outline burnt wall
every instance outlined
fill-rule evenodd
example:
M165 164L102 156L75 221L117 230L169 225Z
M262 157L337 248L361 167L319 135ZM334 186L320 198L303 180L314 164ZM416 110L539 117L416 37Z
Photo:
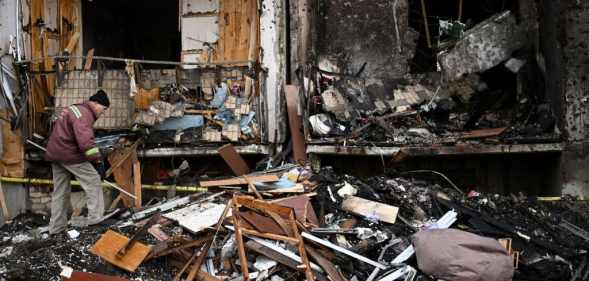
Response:
M562 2L565 19L566 30L563 38L564 62L566 66L565 91L565 103L566 107L565 118L566 130L570 141L585 141L589 136L589 47L589 1L567 0Z
M564 132L567 138L567 147L562 157L560 168L563 193L577 195L589 196L589 107L589 1L568 0L564 1L555 1L545 0L545 9L550 8L556 2L560 2L560 12L563 29L560 33L558 40L562 45L563 59L563 72L562 88L564 93L563 110Z
M338 0L320 0L317 24L317 30L319 34L316 44L320 68L322 59L328 59L339 67L340 72L354 75L359 73L358 77L367 79L367 87L370 93L381 96L392 92L394 80L402 78L409 71L409 60L414 56L416 40L419 35L410 29L408 23L408 17L409 9L407 0L370 0L360 1Z

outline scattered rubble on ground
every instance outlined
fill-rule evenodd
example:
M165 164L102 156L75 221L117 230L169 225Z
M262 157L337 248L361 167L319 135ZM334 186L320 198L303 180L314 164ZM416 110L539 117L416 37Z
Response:
M79 277L84 271L134 280L281 280L433 280L437 277L447 280L477 280L472 273L495 280L516 280L585 280L589 274L586 264L589 237L587 219L589 203L568 198L530 198L518 193L504 196L460 189L447 179L435 174L389 174L362 179L347 175L340 175L327 166L317 173L301 167L286 166L282 169L245 175L227 180L207 180L211 191L160 201L131 212L120 212L97 226L85 228L71 228L69 232L50 237L42 231L49 218L36 215L22 215L0 229L0 261L3 265L0 280L59 280L60 273L70 274L70 280L89 280ZM435 245L441 240L456 243L456 250L443 254L451 249ZM478 264L479 260L496 260L493 271ZM242 188L223 190L225 182ZM264 177L274 178L263 184L255 180ZM448 228L455 231L433 231ZM292 185L300 188L291 192Z

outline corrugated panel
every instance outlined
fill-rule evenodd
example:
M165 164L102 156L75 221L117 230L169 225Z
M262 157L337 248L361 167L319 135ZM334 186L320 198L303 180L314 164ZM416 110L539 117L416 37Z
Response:
M132 125L133 101L129 96L129 79L125 72L121 70L109 70L104 72L104 78L101 88L98 87L97 75L97 71L75 71L67 73L64 83L59 87L57 87L56 96L56 112L58 112L64 107L85 101L99 89L103 89L108 94L111 104L109 108L101 118L96 122L95 127L97 129L111 130L128 128Z

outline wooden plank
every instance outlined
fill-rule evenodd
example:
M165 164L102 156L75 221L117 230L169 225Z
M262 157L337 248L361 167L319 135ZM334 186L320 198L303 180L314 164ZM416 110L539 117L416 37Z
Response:
M63 51L69 54L73 54L72 53L75 49L79 41L80 37L80 33L76 31L70 38L66 47Z
M248 192L253 192L256 196L256 198L263 200L263 199L262 195L258 192L254 184L250 178L247 176L245 175L243 176L246 181L248 185Z
M2 208L3 216L6 222L7 221L11 219L11 218L6 201L5 196L5 195L1 181L0 182L0 204Z
M142 206L142 194L141 173L141 166L140 162L136 159L133 163L134 189L134 193L132 193L136 196L135 201L135 207L137 208L141 208ZM136 155L135 153L135 157L137 157Z
M92 70L91 69L93 61L93 58L95 50L94 48L93 48L89 50L87 54L85 64L83 69L86 71Z
M305 273L307 280L315 280L313 272L311 268L311 265L308 257L307 254L305 246L304 241L299 231L295 216L294 211L291 210L289 217L292 229L294 230L294 236L298 241L297 245L298 247L299 253L305 267Z
M336 281L347 281L345 277L341 274L333 264L333 263L326 258L318 251L309 246L305 246L306 250L325 271L331 280Z
M233 29L235 25L235 10L234 5L236 0L225 0L227 10L225 11L224 16L226 17L225 36L223 43L224 45L224 50L223 59L228 61L232 60L231 56L231 52L233 49L233 44L235 35Z
M205 238L197 239L183 244L176 247L165 249L156 253L154 253L151 257L151 258L155 258L165 256L175 252L178 251L198 246L201 246L209 239L211 238L207 237Z
M132 155L133 151L136 151L137 146L141 143L141 140L137 140L129 149L124 150L124 152L123 156L117 158L118 162L117 160L114 165L111 162L111 166L107 171L106 170L105 177L109 177L113 172L113 170L117 168L122 164L123 164L128 157Z
M118 204L119 204L122 199L122 193L120 193L111 203L108 210L114 210Z
M115 163L122 163L117 167L112 170L114 175L115 181L122 189L131 194L133 194L134 189L133 176L133 161L132 157L126 156L132 154L134 150L131 151L131 154L127 154L128 149L122 151L120 150L112 152L108 157L109 163L115 168ZM132 207L134 204L134 198L133 198L125 194L122 198L124 206L128 207ZM121 158L123 161L121 162Z
M464 132L461 134L460 138L463 139L473 139L491 137L497 136L504 132L504 131L508 128L504 127L503 128L499 128L483 129Z
M12 177L16 177L20 178L25 176L24 145L23 140L22 142L23 137L20 129L12 130L10 122L1 122L0 126L2 135L2 155L0 158L0 172L2 176ZM0 116L7 118L8 115L6 110L0 110Z
M244 177L238 177L236 178L217 180L200 181L200 187L205 187L226 186L239 185L243 185L248 184ZM278 176L274 174L269 175L251 176L248 178L253 182L275 182L279 180Z
M247 58L250 62L258 59L259 49L259 23L258 4L258 0L253 0L255 1L251 1L251 8L249 18L250 22L251 21L250 25L250 29L248 41L248 54Z
M299 90L298 86L290 85L286 85L285 89L288 117L290 130L293 143L293 156L295 161L300 164L304 164L306 161L306 149L305 140L302 131L302 122L301 117L298 113L299 103Z
M287 235L287 233L271 218L263 216L255 212L251 211L240 212L240 217L249 223L256 230L263 233L271 233L279 235Z
M237 152L232 144L227 144L218 149L219 154L225 161L231 169L235 175L240 176L244 175L250 172L250 169L245 161Z
M230 60L234 61L238 59L237 55L239 50L240 42L240 31L243 24L242 19L243 8L242 4L244 0L234 0L233 3L233 24L231 29L232 31L232 39L230 55Z
M240 223L239 209L237 205L238 204L234 204L232 209L234 229L235 229L235 237L238 250L240 265L242 273L242 277L244 281L249 281L250 279L249 275L248 262L246 255L244 244L242 231ZM234 195L234 200L236 198Z
M319 221L310 201L310 198L304 195L299 195L301 196L296 196L280 199L274 202L278 205L291 208L294 210L297 220L303 224L303 225L312 224L316 227L320 226L319 225Z
M240 231L242 234L259 237L274 240L280 241L287 242L293 245L297 245L298 244L298 240L297 239L286 236L278 235L270 233L264 233L249 229L242 228Z
M352 196L345 199L342 204L342 208L347 211L353 212L353 213L367 217L375 218L381 221L393 224L395 223L399 208L392 206L372 201L357 197Z
M289 216L292 211L292 208L285 207L262 200L255 199L250 196L239 196L235 198L235 205L242 205L248 208L261 211L266 213L273 212L278 214L286 218Z
M218 25L219 29L219 37L216 45L215 52L213 56L213 61L225 61L223 56L224 54L224 43L226 35L225 33L227 24L225 13L227 6L226 2L230 2L232 0L219 0L219 21Z
M123 258L118 258L116 255L119 250L129 241L129 238L111 230L109 230L103 234L99 240L91 247L90 252L104 259L110 263L130 272L134 272L141 263L147 256L151 249L150 247L138 242L133 243Z

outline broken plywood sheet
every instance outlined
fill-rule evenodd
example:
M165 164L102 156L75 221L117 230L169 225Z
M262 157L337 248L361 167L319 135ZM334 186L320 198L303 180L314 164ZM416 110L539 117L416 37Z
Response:
M218 18L215 14L211 16L189 17L182 17L182 51L197 50L203 50L206 48L205 44L212 44L216 43L219 37L219 27L217 23Z
M296 218L299 221L304 225L306 225L309 223L319 227L319 221L310 201L310 198L304 195L290 197L281 199L273 203L285 207L293 208Z
M178 222L183 227L187 229L193 233L197 233L216 224L223 213L225 205L207 202L199 204L194 204L186 207L163 215L164 217Z
M199 15L218 12L219 8L219 4L218 0L182 0L182 14L184 17L188 16Z
M125 236L111 230L109 230L103 234L99 240L94 244L90 250L91 253L104 259L110 263L130 272L134 272L141 263L147 256L151 250L151 247L138 242L133 243L122 258L117 257L117 252L128 243L129 239Z
M372 201L357 197L351 196L344 200L342 204L342 208L347 211L366 217L393 224L395 223L399 208L392 206Z

